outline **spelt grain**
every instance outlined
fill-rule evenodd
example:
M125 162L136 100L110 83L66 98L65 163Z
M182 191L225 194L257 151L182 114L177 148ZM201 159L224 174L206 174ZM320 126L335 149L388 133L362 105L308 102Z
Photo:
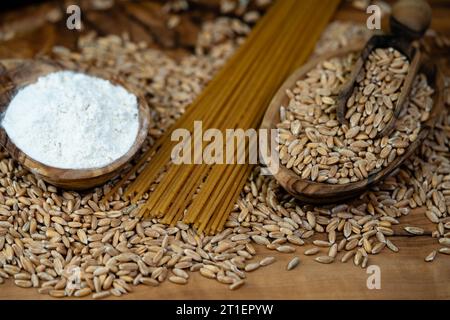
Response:
M297 267L300 261L298 257L294 257L288 264L286 268L287 268L288 272L289 271Z
M438 251L434 250L432 252L425 257L425 261L427 262L431 262L434 261L434 260L436 256L437 252Z
M334 258L330 256L320 256L315 258L315 261L323 264L329 264L333 262L334 260Z

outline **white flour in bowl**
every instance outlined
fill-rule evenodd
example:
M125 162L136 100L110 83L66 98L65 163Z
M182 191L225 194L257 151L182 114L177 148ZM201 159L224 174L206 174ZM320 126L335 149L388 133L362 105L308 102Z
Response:
M135 141L139 126L137 98L122 87L114 85L109 81L83 74L70 71L59 71L39 78L37 82L29 85L20 90L10 103L4 115L2 125L10 138L22 151L35 160L50 166L68 169L81 169L96 168L105 166L127 153Z

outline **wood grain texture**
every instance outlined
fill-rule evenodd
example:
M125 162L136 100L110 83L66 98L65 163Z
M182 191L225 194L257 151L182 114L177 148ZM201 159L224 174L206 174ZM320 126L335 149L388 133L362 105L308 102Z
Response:
M315 182L308 179L303 179L292 170L281 164L278 171L273 173L274 177L284 189L297 198L308 203L315 203L319 204L341 202L365 191L370 186L386 177L401 165L421 144L424 139L431 131L438 116L444 108L444 103L443 99L445 86L443 76L434 63L428 60L421 61L415 60L416 65L415 68L426 75L428 82L435 90L433 97L434 105L428 121L424 123L421 131L416 140L409 145L404 154L396 158L387 166L378 172L371 175L366 179L346 184L334 184ZM320 63L331 58L336 57L345 56L352 52L357 52L362 50L363 44L356 44L352 47L335 52L330 52L321 57L318 57L310 61L292 74L279 89L270 104L263 119L261 126L262 129L275 129L277 124L280 122L279 111L280 106L289 104L289 98L286 93L287 89L294 87L297 80L304 78L307 73ZM271 152L270 156L263 152L265 163L273 163L279 160ZM364 53L363 57L358 60L360 66L362 66L364 59ZM344 94L340 99L346 101L348 94ZM366 51L371 50L371 47L364 47ZM347 90L351 93L353 90L348 86ZM409 79L412 85L413 79ZM269 145L267 150L271 150Z
M276 256L278 261L272 265L248 274L247 284L237 291L230 291L226 286L203 278L197 273L192 275L187 286L179 286L166 282L157 288L140 286L134 292L118 299L301 299L450 299L450 274L448 257L439 254L433 263L426 263L422 260L430 252L438 247L437 241L428 237L408 237L400 230L395 231L402 235L391 239L400 248L399 253L393 254L386 249L379 255L370 257L369 264L377 264L382 270L381 290L368 290L366 285L367 277L366 271L350 264L335 263L330 265L322 265L314 262L312 257L306 257L302 254L309 246L298 247L295 255L299 255L301 262L297 268L289 272L285 271L286 264L295 254L282 254L257 247L259 260L268 255ZM64 45L71 49L75 47L76 40L81 33L70 31L58 24L46 22L40 25L20 32L12 39L0 43L0 58L28 58L38 54L45 53L54 45ZM450 34L450 3L446 0L431 0L433 12L432 28L443 33ZM189 30L190 37L194 37L199 25L197 20L215 16L218 10L217 0L198 0L199 4L193 12L183 16L193 24L196 30ZM0 286L0 299L48 299L48 296L41 295L34 289L23 289L15 287L10 279ZM366 14L351 7L348 2L343 2L335 16L336 20L346 20L365 22L367 18ZM108 33L117 33L130 30L131 38L141 37L147 41L153 41L151 47L159 47L152 38L144 34L145 27L134 27L127 16L128 22L124 25L117 25ZM431 232L435 227L424 217L424 212L416 208L410 215L401 219L402 224L419 226ZM15 21L24 21L25 25L33 20L19 11L0 14L0 29L3 22L9 26ZM189 49L177 43L173 51L178 56L186 53ZM94 19L87 27L87 31L95 30L99 23ZM183 38L187 31L180 31L176 37ZM440 58L448 63L448 57ZM107 16L108 11L99 13ZM126 16L123 9L120 14ZM446 70L450 71L449 63ZM163 0L153 2L163 3Z
M149 108L145 99L124 83L114 79L107 79L114 84L122 86L130 92L134 93L138 97L139 109L138 115L139 121L138 133L135 141L127 153L110 164L101 168L85 169L62 169L46 165L30 157L20 150L8 136L3 127L0 127L0 144L8 151L11 156L19 162L27 169L43 180L52 184L58 187L77 190L88 189L103 184L118 175L123 167L132 160L140 149L147 136L150 120ZM44 60L40 60L0 60L0 112L4 112L17 91L29 84L36 82L39 77L54 72L64 70L56 61ZM87 73L92 76L103 77L93 70Z

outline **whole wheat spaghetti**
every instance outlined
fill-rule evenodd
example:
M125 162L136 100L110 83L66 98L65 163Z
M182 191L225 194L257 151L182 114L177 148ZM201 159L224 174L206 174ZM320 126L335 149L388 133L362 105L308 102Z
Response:
M174 128L186 128L192 135L194 128L194 121L202 121L203 129L215 128L224 133L226 129L242 129L257 128L263 116L265 108L278 88L287 76L305 61L338 4L336 0L315 1L279 0L260 21L244 43L175 125ZM194 225L198 232L214 233L221 230L252 168L249 164L208 164L176 165L171 162L170 157L175 144L171 139L171 130L155 143L153 147L145 153L139 162L122 179L109 194L114 193L132 176L144 167L137 177L126 189L125 196L136 202L145 194L150 192L147 202L141 206L141 213L153 217L163 217L163 223L173 224L180 220ZM203 141L193 141L195 147L202 146ZM194 155L195 160L199 160L198 155Z

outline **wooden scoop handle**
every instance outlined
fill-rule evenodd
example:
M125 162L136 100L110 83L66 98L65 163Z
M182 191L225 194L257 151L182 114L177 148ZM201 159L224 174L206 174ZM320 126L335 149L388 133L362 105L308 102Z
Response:
M427 2L423 0L400 0L393 5L392 9L392 13L390 17L390 26L392 34L409 39L410 41L418 39L422 37L431 24L432 14L431 8Z

